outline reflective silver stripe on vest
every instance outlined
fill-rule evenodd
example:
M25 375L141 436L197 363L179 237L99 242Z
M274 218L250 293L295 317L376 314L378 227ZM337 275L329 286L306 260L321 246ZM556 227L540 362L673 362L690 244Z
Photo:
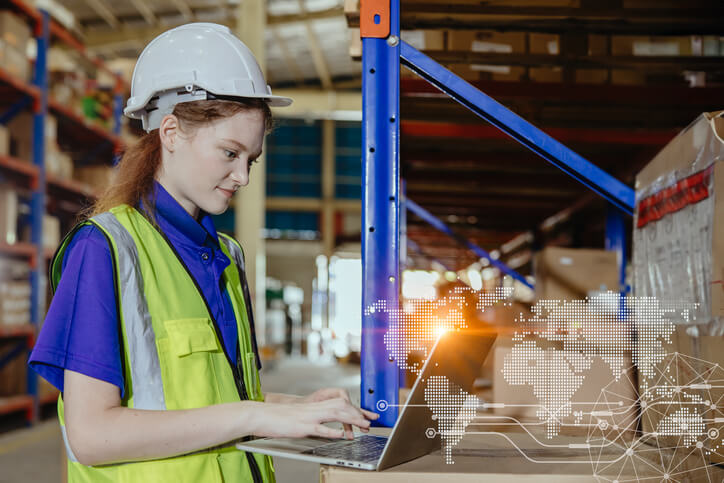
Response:
M155 342L155 336L147 303L143 289L143 280L140 268L137 248L133 239L126 229L113 214L106 212L91 218L107 231L114 239L117 250L117 267L120 283L121 309L125 330L133 394L133 407L137 409L166 410L160 365Z
M75 462L77 463L78 461L73 452L70 445L68 440L66 426L64 425L60 425L63 439L65 444L66 452L68 458L71 462Z
M233 257L236 264L241 271L245 271L243 255L239 247L233 242L224 236L223 235L218 237L224 244Z

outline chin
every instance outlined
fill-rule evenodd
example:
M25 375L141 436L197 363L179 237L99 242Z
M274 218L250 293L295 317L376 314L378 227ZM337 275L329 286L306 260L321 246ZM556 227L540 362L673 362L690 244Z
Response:
M225 203L213 202L214 203L209 203L205 206L200 206L201 209L207 213L214 215L219 215L225 212L229 206L229 202Z

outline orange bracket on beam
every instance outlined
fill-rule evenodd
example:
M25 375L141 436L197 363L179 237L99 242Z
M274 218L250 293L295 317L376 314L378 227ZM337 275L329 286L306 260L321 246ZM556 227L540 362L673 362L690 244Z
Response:
M362 38L387 38L390 33L390 0L361 0L360 13L360 34Z

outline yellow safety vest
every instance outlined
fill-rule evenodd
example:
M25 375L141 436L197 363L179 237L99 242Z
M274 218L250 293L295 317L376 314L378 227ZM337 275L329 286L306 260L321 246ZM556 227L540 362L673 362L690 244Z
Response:
M239 244L229 236L218 234L222 250L232 262L222 276L236 316L239 340L237 361L231 361L224 350L218 328L199 287L165 236L138 211L127 205L121 205L76 226L66 237L51 263L51 283L54 291L60 278L63 256L68 244L79 227L88 224L97 226L109 241L114 265L116 293L122 339L125 392L121 405L131 408L155 410L171 410L190 409L243 400L263 400L250 331L250 301L244 273L243 253ZM77 462L68 443L64 423L63 402L59 397L58 413L68 456L68 483L85 482L194 482L275 482L271 457L239 451L232 444L173 458L90 467Z

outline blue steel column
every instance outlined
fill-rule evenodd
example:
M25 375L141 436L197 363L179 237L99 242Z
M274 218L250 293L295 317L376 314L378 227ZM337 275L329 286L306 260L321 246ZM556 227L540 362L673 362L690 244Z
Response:
M365 316L365 309L378 301L385 301L389 309L396 310L399 306L399 77L400 56L399 35L399 0L390 0L390 35L389 39L363 38L363 76L362 95L363 99L362 146L364 159L362 178L363 187L362 218L362 332L361 359L361 407L381 413L377 423L383 426L394 426L398 412L399 373L397 363L389 358L383 339L390 322L390 313L378 311Z
M624 291L626 259L627 255L626 250L626 227L624 215L619 209L609 205L606 215L605 236L605 249L616 252L618 256L620 283L619 288L622 292Z
M619 285L618 290L621 295L619 306L619 319L626 320L626 309L624 296L628 295L628 288L625 284L625 275L627 254L626 251L626 221L624 217L624 212L609 204L606 215L605 236L605 250L616 251L619 268Z
M43 246L43 235L42 224L45 211L45 197L46 185L44 164L45 144L45 117L47 113L47 53L49 38L49 16L46 10L40 10L40 29L36 31L37 52L33 80L33 84L40 89L40 96L34 107L33 126L33 139L32 162L38 169L38 181L32 193L31 207L32 241L35 247L34 265L31 272L31 322L38 325L44 311L45 299L45 285L42 283L46 267ZM28 394L34 396L35 402L33 413L33 420L38 417L37 380L34 371L28 370L27 383Z
M113 113L114 111L113 128L113 132L116 136L121 134L121 119L123 111L124 102L123 101L123 95L120 93L115 93L114 96L114 106Z

